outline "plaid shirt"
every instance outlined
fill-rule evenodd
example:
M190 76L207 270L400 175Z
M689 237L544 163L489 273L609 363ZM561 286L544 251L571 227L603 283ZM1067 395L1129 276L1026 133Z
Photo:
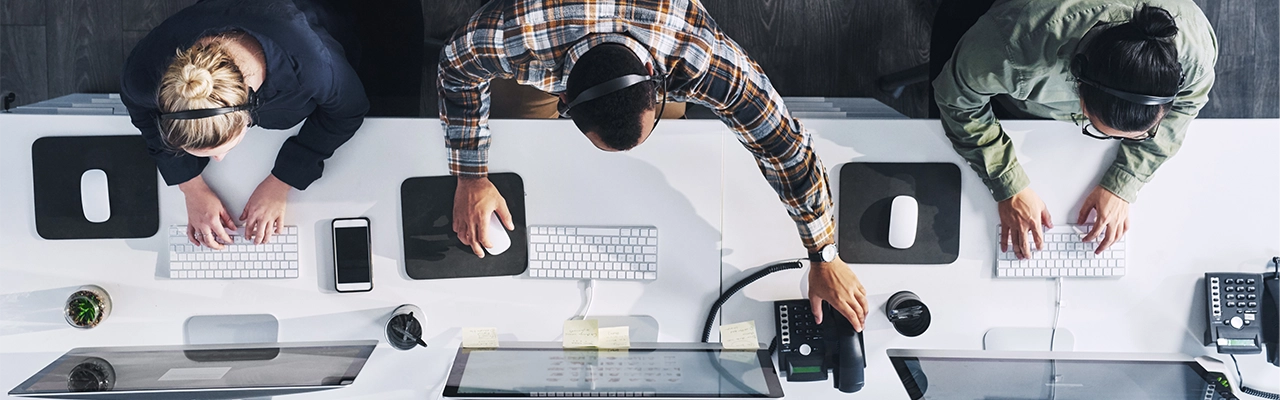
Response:
M767 181L779 195L799 229L805 247L813 251L822 244L834 243L834 225L825 169L811 147L810 134L789 113L763 71L737 44L725 35L696 0L641 0L622 3L597 0L494 0L482 7L456 34L442 51L438 83L440 117L445 128L451 174L481 176L487 174L489 83L493 78L511 79L553 94L564 93L570 72L578 58L596 44L613 43L625 45L662 74L668 74L667 95L675 101L698 103L714 111L736 134L740 142L752 153Z

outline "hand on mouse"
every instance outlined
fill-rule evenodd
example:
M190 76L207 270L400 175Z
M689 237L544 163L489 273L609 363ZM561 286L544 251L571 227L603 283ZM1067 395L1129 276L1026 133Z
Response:
M492 243L484 243L489 217L496 211L504 227L508 230L513 230L514 226L505 200L492 183L485 177L466 177L460 176L455 194L453 214L453 228L462 243L471 247L474 253L480 258L484 257L484 247L491 247Z
M1105 235L1102 242L1096 247L1095 254L1100 254L1121 238L1129 230L1129 203L1123 199L1100 186L1096 186L1086 198L1079 212L1077 223L1082 225L1087 221L1090 211L1094 211L1094 222L1091 230L1082 240L1086 242L1094 241L1103 234L1105 227Z
M187 236L190 242L197 246L207 246L214 249L223 249L223 243L230 243L231 239L226 230L235 231L234 222L218 197L207 185L200 175L177 186L184 193L188 218Z
M809 273L809 298L811 302L811 307L816 323L822 323L823 319L821 304L824 300L843 315L851 324L856 331L861 332L864 326L865 320L869 307L865 289L847 264L837 257L833 262L811 262Z
M254 191L241 214L240 219L244 224L246 237L253 240L254 244L262 244L267 242L272 234L280 234L283 227L283 217L285 213L288 193L292 187L277 178L273 175L269 175Z
M1031 251L1027 233L1031 232L1031 237L1034 241L1036 250L1042 250L1044 241L1041 226L1052 229L1052 219L1043 202L1033 190L1028 187L1006 200L998 202L998 211L1001 223L1000 242L1002 251L1007 252L1011 241L1016 255L1020 259L1026 259L1031 257Z

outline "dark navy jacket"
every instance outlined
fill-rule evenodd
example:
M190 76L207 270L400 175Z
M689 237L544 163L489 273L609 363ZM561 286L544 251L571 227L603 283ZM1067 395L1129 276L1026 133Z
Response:
M289 129L305 119L298 135L288 138L279 151L272 174L292 187L303 190L322 175L324 161L356 132L370 106L361 83L349 61L350 52L358 52L347 25L314 2L301 0L205 0L183 10L163 22L138 43L128 58L122 74L121 97L131 116L132 122L142 133L166 183L174 186L198 176L208 163L208 158L195 156L167 147L159 135L157 96L161 77L180 49L187 49L202 37L232 30L246 31L261 43L266 61L265 81L258 91L262 103L255 120L259 126L269 129Z

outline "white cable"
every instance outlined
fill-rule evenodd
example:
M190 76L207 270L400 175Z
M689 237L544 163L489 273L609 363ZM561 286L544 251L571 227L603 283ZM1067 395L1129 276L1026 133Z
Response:
M594 289L594 280L592 279L581 280L585 282L582 288L582 295L585 297L582 305L577 312L574 317L570 318L572 320L584 320L592 304Z
M1055 277L1055 305L1053 320L1051 330L1050 351L1054 351L1054 344L1056 337L1056 329L1058 325L1062 302L1062 284L1063 280L1062 277Z

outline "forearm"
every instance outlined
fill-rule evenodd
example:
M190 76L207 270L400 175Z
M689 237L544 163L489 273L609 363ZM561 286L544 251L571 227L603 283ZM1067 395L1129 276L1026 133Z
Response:
M198 176L177 185L180 191L189 196L190 195L199 193L210 192L211 188L208 186L203 177L198 175Z
M996 201L1006 200L1029 186L1030 181L1018 162L1012 141L1002 128L991 109L990 98L949 87L945 88L938 84L944 82L941 78L935 85L943 129L953 148L979 176Z
M1179 150L1186 134L1188 126L1193 117L1185 115L1175 115L1171 113L1161 124L1155 137L1151 140L1137 143L1128 142L1122 143L1114 161L1104 174L1099 184L1103 188L1130 203L1136 202L1138 191L1152 178L1159 167Z

